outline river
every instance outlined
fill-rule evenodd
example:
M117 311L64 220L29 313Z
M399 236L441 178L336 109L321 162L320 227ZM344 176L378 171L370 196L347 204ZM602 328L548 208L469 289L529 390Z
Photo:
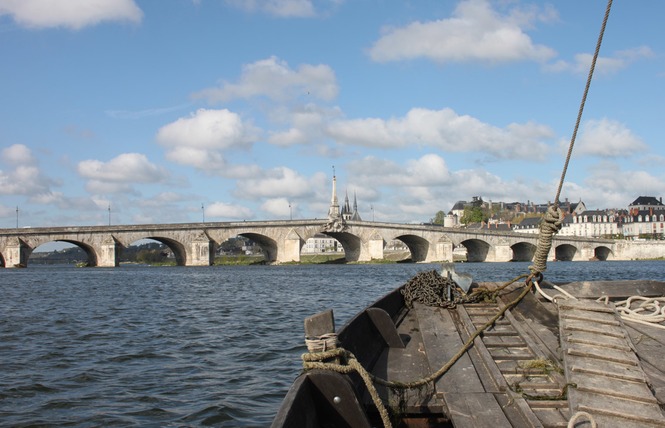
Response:
M287 389L300 371L300 355L303 351L303 318L332 307L339 327L355 313L421 271L441 268L435 264L327 265L172 267L124 266L117 268L75 268L67 266L31 266L27 269L0 269L0 426L143 426L179 426L268 427ZM608 279L665 279L665 261L626 262L550 262L545 277L554 282ZM458 271L472 273L476 281L504 281L527 272L528 263L470 263L456 265Z

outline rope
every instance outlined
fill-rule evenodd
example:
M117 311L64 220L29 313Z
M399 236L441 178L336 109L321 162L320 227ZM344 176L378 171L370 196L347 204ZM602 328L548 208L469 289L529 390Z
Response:
M596 428L597 424L594 419L592 415L586 412L582 411L578 411L569 421L567 427L568 428L574 428L576 423L578 419L583 417L587 419L591 424L591 428Z
M385 428L391 428L392 424L390 420L388 412L373 383L373 377L360 363L352 353L342 348L338 348L329 351L314 353L307 353L302 355L304 369L307 370L317 369L334 371L343 374L349 374L355 371L360 375L380 415ZM324 360L329 360L333 358L341 358L346 363L327 362Z
M559 182L553 206L548 207L544 220L541 224L538 243L534 257L534 264L529 267L532 274L540 274L546 270L547 257L551 249L553 236L560 230L564 215L563 211L559 207L559 201L566 174L581 121L582 116L602 42L612 3L612 0L608 0L607 6L588 75L582 99L579 108L577 117Z
M305 341L307 348L310 353L323 352L336 348L338 342L336 333L328 333L323 335L316 338L306 338Z
M555 205L558 205L560 195L575 141L581 120L583 111L595 68L606 26L609 16L612 4L612 0L608 0L607 6L595 50L582 99L580 104L577 118L567 154L555 199L554 200Z
M484 331L491 326L509 310L518 304L532 289L534 282L526 275L521 275L497 288L494 294L520 279L527 278L526 285L518 297L506 305L494 316L482 326L477 329L467 340L462 347L447 363L434 373L425 378L409 382L402 382L388 381L371 374L362 366L353 354L343 348L337 348L325 351L304 353L302 357L304 370L320 369L333 371L343 374L357 372L361 377L368 390L386 428L392 427L387 410L374 385L374 383L394 389L411 389L418 388L433 382L447 372L471 347L476 338ZM330 362L335 358L339 358L341 362Z
M629 321L650 325L658 328L665 329L665 325L659 324L665 320L665 297L659 297L649 298L641 296L632 296L625 300L615 303L616 309L621 315L622 319ZM641 303L637 303L637 307L633 308L633 303L641 301Z
M561 229L564 216L563 211L555 205L556 206L549 206L547 211L540 225L539 236L534 258L534 264L528 267L532 274L536 275L546 271L546 266L547 258L551 248L554 234L555 234Z

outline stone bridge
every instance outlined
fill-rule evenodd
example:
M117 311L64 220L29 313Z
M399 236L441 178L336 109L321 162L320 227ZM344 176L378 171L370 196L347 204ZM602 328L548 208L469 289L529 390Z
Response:
M187 266L207 266L213 264L216 247L228 239L240 236L247 237L261 247L267 263L300 262L300 252L306 241L319 232L337 239L344 248L346 260L350 262L364 262L383 258L385 245L392 240L402 241L409 248L413 262L426 262L453 261L453 249L461 245L467 249L467 261L482 262L531 261L537 245L537 235L494 231L474 231L458 228L446 228L435 225L403 224L361 221L315 220L258 221L250 222L220 222L73 227L0 229L0 264L5 267L27 267L30 255L35 248L48 242L59 241L76 245L86 252L89 266L117 267L122 249L141 239L151 239L163 243L173 251L177 264ZM625 249L615 241L606 239L593 239L555 236L548 260L622 259Z

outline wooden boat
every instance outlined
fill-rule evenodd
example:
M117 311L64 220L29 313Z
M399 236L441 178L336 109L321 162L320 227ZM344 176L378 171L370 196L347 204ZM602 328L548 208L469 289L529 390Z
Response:
M432 305L416 300L410 302L408 289L423 273L377 301L356 316L337 332L336 348L342 356L318 359L319 351L308 354L317 362L299 376L286 396L273 423L273 428L292 427L363 427L386 426L409 427L564 427L569 426L638 427L665 426L665 360L663 356L665 341L663 298L652 300L657 323L629 321L621 316L627 303L616 303L637 295L639 302L665 295L665 281L621 281L581 282L556 285L543 281L538 292L521 281L503 287L498 283L473 284L467 296L491 296L486 300L468 299L457 304ZM305 320L306 335L326 336L334 328L331 310ZM427 377L448 363L458 352L461 356L440 376L413 390L382 386L393 381L398 385ZM355 369L339 369L357 363L374 376L370 388ZM380 413L371 393L374 387L388 414L388 422ZM431 270L426 282L439 275ZM553 295L567 294L550 302Z
M350 427L396 426L401 427L627 427L665 427L665 324L665 282L645 281L582 282L556 285L542 280L552 242L551 238L559 229L564 216L557 205L612 1L608 0L607 8L555 201L540 225L538 246L526 282L468 284L448 268L445 276L432 271L427 278L417 277L369 306L335 334L332 311L326 311L304 320L309 352L303 356L305 371L295 381L272 424L273 428Z

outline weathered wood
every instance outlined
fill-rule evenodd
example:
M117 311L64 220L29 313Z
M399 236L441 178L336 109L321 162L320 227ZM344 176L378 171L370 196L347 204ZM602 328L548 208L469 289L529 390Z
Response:
M481 366L487 373L487 377L491 378L491 389L489 386L490 382L481 377L481 380L485 386L486 390L492 392L502 392L508 390L508 385L499 368L486 347L486 338L479 337L474 340L474 345L473 349L478 355L481 360L478 364L474 360L474 366L478 367ZM464 329L466 334L462 334L462 339L466 341L476 331L476 327L472 321L469 314L464 306L458 306L457 311L461 324ZM494 340L496 337L492 337Z
M316 338L325 334L334 333L335 329L334 317L332 309L328 309L305 319L304 324L305 336L309 338Z
M450 410L450 417L453 423L456 428L483 428L487 427L498 428L504 427L509 428L513 426L506 417L497 401L492 393L476 392L456 392L454 393L445 393L444 398Z
M427 377L430 373L430 367L425 354L423 342L416 317L415 312L409 311L403 318L398 328L398 334L405 338L405 348L385 348L374 366L372 373L389 381L404 382L410 382ZM431 386L427 386L413 391L407 391L403 397L405 401L400 405L400 409L406 414L442 414L444 406L441 399L436 397ZM394 403L397 399L390 389L377 384L376 387L379 394L385 402ZM362 398L367 406L372 406L370 397L368 393Z
M293 386L285 398L280 410L272 423L272 427L289 428L318 428L324 426L369 428L371 426L363 409L360 405L350 384L344 376L334 372L314 370L298 377Z
M568 389L569 406L572 415L578 411L585 411L591 414L600 426L640 427L653 425L665 426L665 417L647 382L638 358L633 351L634 347L630 341L621 321L612 304L606 305L588 300L584 301L563 302L559 304L560 332L567 381L574 386ZM584 318L589 320L583 322L578 319ZM613 325L612 319L619 325Z
M388 347L395 348L404 348L404 344L398 333L394 323L390 316L384 309L378 308L368 308L366 311L377 330L386 343Z
M647 280L620 280L618 281L587 281L575 282L564 284L559 284L559 287L574 295L579 299L596 299L602 296L608 296L611 301L624 300L632 296L637 295L648 297L655 297L662 296L665 286L664 282Z
M448 310L423 305L416 302L414 306L419 322L425 350L432 372L439 370L461 349L463 343ZM460 392L485 392L481 382L468 355L465 353L444 375L435 382L437 394Z

